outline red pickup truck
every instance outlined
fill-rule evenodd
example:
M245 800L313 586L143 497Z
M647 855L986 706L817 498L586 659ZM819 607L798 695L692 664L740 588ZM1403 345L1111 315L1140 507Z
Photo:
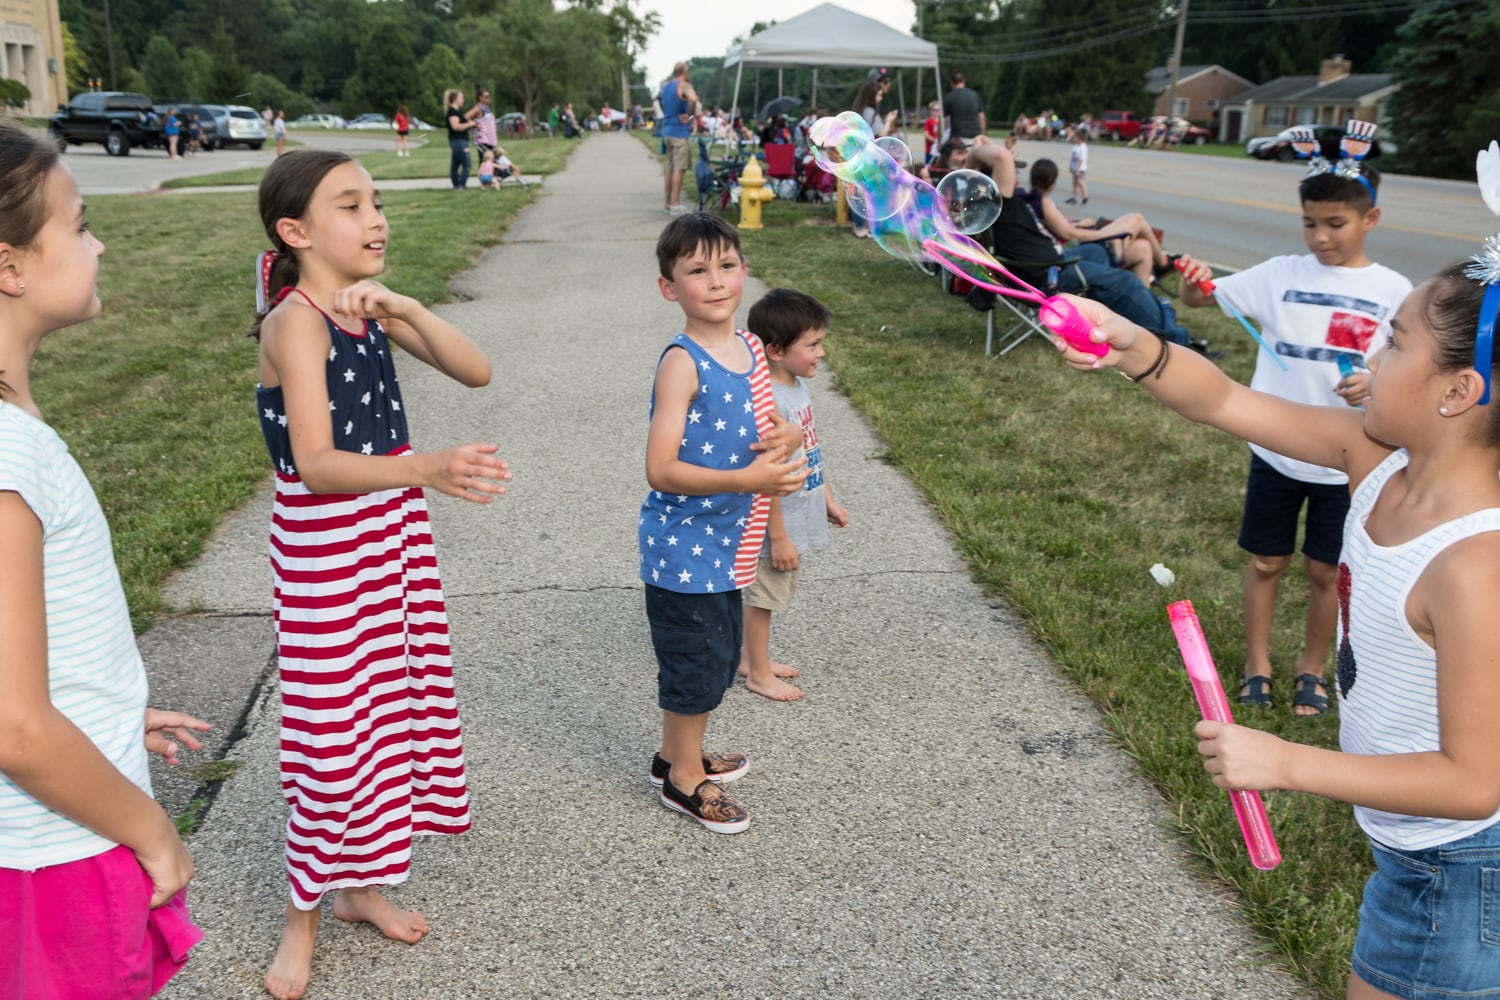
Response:
M1142 120L1136 112L1131 111L1111 110L1103 113L1098 122L1097 128L1100 136L1116 140L1128 140L1136 138L1142 129Z

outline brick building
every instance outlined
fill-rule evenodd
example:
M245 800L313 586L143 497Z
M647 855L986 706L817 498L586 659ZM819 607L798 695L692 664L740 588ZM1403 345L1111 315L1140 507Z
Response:
M1202 123L1217 123L1225 103L1255 86L1253 82L1218 65L1183 66L1178 78L1173 109L1166 108L1170 79L1170 67L1158 67L1147 73L1146 92L1156 96L1152 115L1164 116L1169 114Z
M1354 74L1349 60L1337 55L1321 62L1318 75L1282 77L1243 92L1224 104L1219 137L1221 141L1236 142L1259 136L1273 136L1289 126L1320 124L1342 125L1351 117L1386 125L1388 100L1398 88L1390 74Z

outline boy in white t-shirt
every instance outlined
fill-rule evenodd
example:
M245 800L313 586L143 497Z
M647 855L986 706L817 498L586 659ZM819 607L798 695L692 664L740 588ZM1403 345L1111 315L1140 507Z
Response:
M1087 204L1088 198L1086 179L1088 156L1088 127L1081 124L1074 131L1071 138L1072 146L1070 158L1070 170L1072 177L1072 196L1065 201L1069 204L1078 203Z
M1260 349L1250 387L1311 405L1360 406L1368 396L1367 358L1385 346L1394 314L1413 286L1407 278L1368 259L1364 242L1379 220L1377 171L1352 157L1336 170L1320 157L1300 185L1303 235L1309 254L1275 257L1242 272L1215 279L1214 297L1196 287L1213 276L1209 267L1184 255L1181 302L1193 308L1219 303L1257 321L1281 364ZM1239 545L1251 554L1243 589L1246 658L1239 702L1271 708L1270 636L1278 583L1292 560L1300 511L1305 501L1308 510L1302 550L1310 591L1303 649L1294 669L1293 712L1299 716L1317 716L1328 707L1324 672L1338 614L1339 557L1349 497L1344 473L1296 461L1253 445Z

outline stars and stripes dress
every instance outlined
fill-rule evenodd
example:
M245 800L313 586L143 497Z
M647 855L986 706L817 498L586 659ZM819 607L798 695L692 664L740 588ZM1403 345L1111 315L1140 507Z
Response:
M280 764L283 793L291 811L286 830L286 864L294 906L315 909L323 893L340 888L402 883L407 879L413 835L462 833L470 822L446 611L423 491L415 487L358 494L312 494L298 477L293 460L281 387L257 387L260 422L277 477L270 543L282 710ZM335 447L368 456L409 453L407 425L385 332L372 320L360 334L343 329L325 315L331 343L326 368Z

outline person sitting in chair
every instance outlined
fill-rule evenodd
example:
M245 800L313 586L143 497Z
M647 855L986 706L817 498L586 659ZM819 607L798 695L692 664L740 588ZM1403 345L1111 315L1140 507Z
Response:
M1030 192L1024 195L1048 232L1060 242L1099 243L1104 247L1112 264L1130 271L1148 288L1153 280L1171 272L1172 263L1144 215L1132 212L1099 226L1094 220L1079 222L1068 221L1051 196L1059 175L1057 163L1044 157L1032 164L1030 172Z
M1208 342L1192 338L1188 330L1177 323L1168 305L1158 298L1131 273L1114 267L1103 245L1088 242L1064 255L1061 244L1046 228L1027 199L1019 196L1013 154L1002 144L979 137L966 154L964 166L989 172L1003 201L999 218L986 234L975 239L988 244L997 257L1026 282L1046 291L1080 294L1099 301L1118 314L1172 342L1208 354Z

